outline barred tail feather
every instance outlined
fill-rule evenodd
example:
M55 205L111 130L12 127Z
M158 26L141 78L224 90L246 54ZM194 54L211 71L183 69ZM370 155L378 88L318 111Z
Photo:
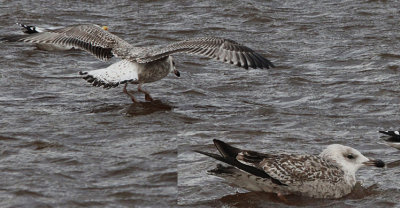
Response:
M87 81L98 87L102 86L105 88L117 87L119 84L123 84L129 82L134 83L138 81L138 64L124 60L113 64L106 68L84 72L79 72L83 77Z

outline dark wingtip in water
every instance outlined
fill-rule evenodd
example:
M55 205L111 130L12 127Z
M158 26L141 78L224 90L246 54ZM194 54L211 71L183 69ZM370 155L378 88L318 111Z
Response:
M379 131L379 133L386 134L384 135L391 136L386 140L389 141L396 142L400 142L400 132L398 131Z
M387 136L383 136L382 138L385 142L385 144L392 147L400 150L400 131L380 131L378 132Z

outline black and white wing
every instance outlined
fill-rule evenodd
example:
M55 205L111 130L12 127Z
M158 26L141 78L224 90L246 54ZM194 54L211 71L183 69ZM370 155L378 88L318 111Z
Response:
M274 66L271 62L258 53L247 47L232 40L213 37L205 37L201 38L195 38L177 42L166 46L156 47L146 50L138 57L137 62L142 63L148 63L174 53L185 53L203 56L214 59L248 69L248 67L255 68L269 68Z
M15 23L18 25L22 28L23 33L27 34L31 34L38 33L46 31L46 29L40 28L35 26L22 24L20 23Z
M389 136L391 136L386 140L389 141L396 142L400 142L400 132L398 131L380 131L378 132Z
M380 131L378 132L386 135L389 137L382 138L387 142L384 142L388 145L400 150L400 131Z
M124 59L135 57L135 48L128 43L117 36L112 34L96 24L86 24L84 25L77 25L43 32L34 34L16 40L19 41L42 44L40 43L68 46L84 50L92 54L102 60L107 60L115 56Z

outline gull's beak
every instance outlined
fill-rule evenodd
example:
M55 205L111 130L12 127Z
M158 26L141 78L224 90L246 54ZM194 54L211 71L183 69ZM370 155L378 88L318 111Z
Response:
M102 26L102 29L106 31L108 31L108 26Z
M173 73L178 77L180 77L180 72L178 70L174 69Z
M385 163L381 160L377 159L370 159L369 157L369 161L364 162L363 164L367 166L373 166L381 168L385 167Z

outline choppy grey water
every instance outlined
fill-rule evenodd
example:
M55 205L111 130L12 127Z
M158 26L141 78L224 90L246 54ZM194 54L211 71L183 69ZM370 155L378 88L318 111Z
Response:
M84 23L94 23L108 26L110 31L137 46L163 44L190 37L211 36L226 37L243 43L259 52L278 66L271 70L245 70L207 59L183 55L174 56L182 78L170 76L158 82L144 86L157 101L153 103L132 104L119 88L107 90L93 87L78 76L77 71L95 69L109 65L83 52L76 51L52 53L38 50L32 45L20 43L1 43L0 64L0 207L172 207L178 205L196 207L258 207L287 206L269 194L249 193L229 186L220 179L207 175L206 170L213 168L217 162L194 153L193 148L213 152L212 139L217 138L244 148L268 152L288 152L317 154L328 144L339 143L355 147L368 156L382 159L393 164L389 169L361 169L357 175L361 183L350 196L337 200L314 200L294 198L291 205L316 206L358 207L375 206L399 206L400 189L398 160L400 153L380 143L379 130L399 129L400 87L397 82L400 78L399 6L396 1L243 1L180 1L70 1L61 3L54 1L0 1L0 35L21 33L15 22L44 26L62 26Z

